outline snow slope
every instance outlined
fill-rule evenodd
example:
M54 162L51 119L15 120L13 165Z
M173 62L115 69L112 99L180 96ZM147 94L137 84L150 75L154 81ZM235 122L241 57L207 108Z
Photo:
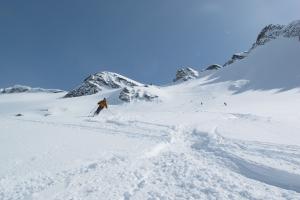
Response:
M242 60L236 62L225 68L220 69L212 78L216 78L215 82L246 80L245 85L239 89L239 93L246 90L268 90L272 89L285 90L289 90L300 86L300 59L299 55L300 49L300 42L298 38L284 38L282 37L269 42L252 50L248 56Z
M113 101L113 92L100 95L93 95L76 98L60 98L65 94L9 94L0 96L0 121L1 131L0 138L1 144L0 159L0 199L172 199L300 199L300 148L299 123L300 115L297 109L300 93L294 90L277 93L270 91L250 91L233 95L228 82L207 84L207 79L203 78L176 85L161 88L166 94L160 102L137 102L126 104L118 103L110 106L97 117L93 118L88 117L96 102L105 96ZM16 113L23 113L22 117L15 117ZM227 107L222 103L227 101Z
M66 93L25 93L0 95L0 200L35 199L48 200L83 199L91 200L108 199L229 199L300 199L300 121L299 102L300 97L299 86L300 62L298 55L300 43L294 38L279 37L252 50L247 57L219 70L200 74L197 79L150 89L159 93L157 101L147 102L138 100L124 104L119 98L120 88L104 90L100 93L76 98L63 98ZM100 115L93 118L89 117L96 108L98 100L107 97L109 104L109 109L101 111Z

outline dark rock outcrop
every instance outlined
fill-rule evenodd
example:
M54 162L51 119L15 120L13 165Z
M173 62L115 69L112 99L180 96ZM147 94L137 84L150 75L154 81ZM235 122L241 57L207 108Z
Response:
M222 66L217 64L213 64L209 66L205 69L205 71L210 70L217 70L221 68L222 68Z
M241 53L236 53L232 55L231 59L224 64L223 67L225 67L239 60L241 60L245 58L245 56L246 58L249 52L246 51Z
M176 78L172 81L175 82L182 81L186 81L197 78L199 75L198 71L197 71L190 67L186 67L179 69L176 73Z
M259 34L255 43L254 42L254 46L263 45L267 42L278 37L281 33L282 29L286 26L280 25L276 25L270 24L262 29L262 30Z
M125 87L121 92L119 96L119 99L125 102L130 102L134 100L152 101L153 100L159 97L155 94L147 89L149 87L135 87L131 88Z

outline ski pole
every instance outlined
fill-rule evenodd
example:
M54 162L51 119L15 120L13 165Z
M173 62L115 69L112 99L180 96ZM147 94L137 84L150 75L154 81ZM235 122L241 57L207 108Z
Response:
M89 112L89 116L90 116L92 112L96 109L97 106L94 106L92 110Z

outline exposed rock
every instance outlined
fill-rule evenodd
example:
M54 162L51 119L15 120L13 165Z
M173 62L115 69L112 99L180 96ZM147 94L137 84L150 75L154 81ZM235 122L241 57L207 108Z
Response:
M217 64L213 64L209 66L204 70L217 70L221 68L222 68L222 66Z
M27 86L19 85L14 85L14 86L6 88L3 88L1 92L2 93L19 93L28 92L31 88Z
M281 33L282 29L286 26L282 25L275 25L271 24L263 28L261 32L260 32L254 45L255 46L259 45L263 45L267 42L278 37Z
M130 102L134 100L138 100L151 101L159 97L157 96L159 95L154 94L146 89L149 87L135 87L131 88L125 87L121 92L119 96L119 99L126 102Z
M140 83L123 76L116 73L103 71L105 72L103 72L97 73L86 78L82 84L76 88L72 90L65 95L65 97L76 97L80 96L91 95L99 92L103 90L104 89L114 89L128 87L139 86L143 85Z
M199 72L190 67L186 67L179 69L176 73L176 78L172 81L175 82L182 81L186 81L197 78L199 76Z
M123 89L120 93L119 98L119 99L126 102L130 102L131 100L132 95L131 90L126 87L124 88Z
M239 60L241 60L245 58L245 56L246 58L249 52L247 51L240 53L236 53L232 55L231 59L224 64L223 67L227 66Z
M63 92L62 90L54 89L50 89L36 88L32 88L28 86L18 85L14 85L14 86L6 88L4 88L0 89L0 93L4 94L17 93L22 93L26 92L30 93L41 92L52 93L56 93Z
M259 34L256 41L253 45L252 48L255 48L256 46L263 45L268 42L279 37L293 38L294 37L300 37L300 20L296 20L285 26L286 25L275 25L271 24L263 28L261 32Z
M67 93L64 97L77 97L81 96L90 95L100 92L102 90L101 87L100 87L92 82L88 81L86 81L83 83L78 87L74 89Z

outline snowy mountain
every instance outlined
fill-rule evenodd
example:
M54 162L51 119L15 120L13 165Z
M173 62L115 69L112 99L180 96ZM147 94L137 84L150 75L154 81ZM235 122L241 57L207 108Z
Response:
M256 41L253 45L253 49L254 48L259 45L263 45L270 41L278 38L281 37L289 38L300 37L300 20L296 20L285 26L286 25L275 25L271 24L267 26L262 30L258 36Z
M299 109L300 89L300 43L297 34L299 24L295 22L288 26L271 28L275 33L260 37L261 44L252 49L247 56L240 55L236 57L237 61L225 67L214 65L200 72L190 68L184 68L178 71L175 84L160 86L144 85L117 74L105 71L89 77L72 93L79 98L59 98L66 93L13 93L9 95L0 95L0 200L63 200L67 199L100 200L179 199L201 199L248 200L259 199L282 200L300 200L300 114ZM102 110L98 116L91 117L97 107L97 102L105 96L108 101L108 108ZM122 100L130 103L118 103Z
M67 93L64 97L76 97L88 95L95 94L105 89L116 89L120 88L138 86L142 86L143 84L116 73L104 71L104 72L97 73L89 76L84 81L81 85Z
M205 68L206 69L202 71L217 70L221 68L222 68L222 66L217 64L213 64L209 66Z
M261 32L259 34L256 41L253 45L253 49L254 48L259 45L263 45L268 42L279 37L281 34L282 36L282 29L286 26L282 25L276 25L270 24L263 28Z
M51 93L59 93L64 91L57 89L50 89L36 88L32 88L28 86L20 85L14 85L14 86L6 88L4 88L0 89L0 94L6 94L17 93L21 93L25 92L30 93L42 92Z
M237 92L241 92L251 90L269 90L273 89L282 90L287 90L300 87L300 59L299 55L300 49L300 42L299 38L300 34L300 21L296 21L286 26L267 26L260 34L256 43L255 48L252 48L248 55L238 62L233 63L227 67L217 71L211 78L216 82L225 82L234 81L239 83L230 87Z
M158 98L160 93L161 93L157 87L143 84L121 75L116 73L103 71L103 72L97 73L86 78L82 84L78 87L72 90L65 95L65 97L77 97L95 94L99 93L106 91L106 92L112 90L114 94L113 102L119 101L115 97L124 102L129 102L137 100L151 101Z
M254 49L260 46L262 46L273 40L277 39L278 38L298 38L300 42L300 20L296 20L287 25L276 25L272 24L268 25L262 29L263 30L259 33L255 42L249 50L241 53L237 53L232 56L231 59L224 64L223 67L230 65L239 60L241 60L248 56Z

